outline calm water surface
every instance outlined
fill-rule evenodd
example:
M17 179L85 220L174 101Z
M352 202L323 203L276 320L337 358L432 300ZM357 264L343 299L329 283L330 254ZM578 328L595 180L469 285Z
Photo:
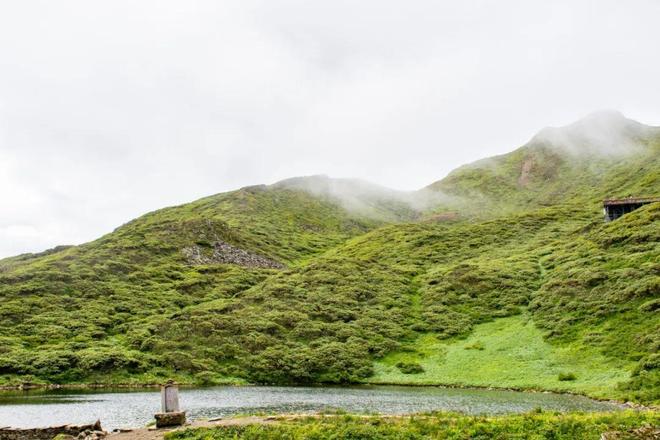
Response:
M433 387L370 386L357 387L224 387L180 389L181 407L186 410L190 419L210 418L257 412L276 413L310 413L324 410L341 409L350 412L367 413L400 414L438 410L463 412L469 414L499 414L525 412L539 407L545 410L565 411L605 411L621 409L618 405L593 400L578 396L524 392L460 389ZM71 423L86 423L100 419L104 428L109 430L121 427L141 427L153 420L153 414L159 411L160 395L157 389L135 391L119 390L88 391L72 390L0 391L0 426L31 427Z

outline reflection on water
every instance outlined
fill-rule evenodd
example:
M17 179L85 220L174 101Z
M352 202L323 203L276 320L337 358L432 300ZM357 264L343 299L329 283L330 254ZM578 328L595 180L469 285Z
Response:
M469 414L496 414L525 412L538 408L553 411L599 411L618 410L619 406L578 396L525 392L444 388L438 387L363 386L357 387L224 387L180 389L180 400L190 419L210 418L257 412L274 413L302 413L336 409L360 413L402 414L437 410L462 412ZM157 389L141 390L123 390L45 390L0 392L0 426L29 427L71 423L85 423L100 419L105 429L143 426L153 420L153 414L159 411L160 397Z

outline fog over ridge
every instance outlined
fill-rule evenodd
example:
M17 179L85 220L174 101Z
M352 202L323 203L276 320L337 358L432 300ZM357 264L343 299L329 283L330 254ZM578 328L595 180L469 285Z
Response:
M640 141L654 131L658 131L658 127L647 126L631 119L626 118L621 112L613 110L604 110L594 112L579 120L566 126L558 127L546 127L533 137L529 144L545 144L561 150L575 156L593 155L600 156L624 156L639 153L645 148Z
M360 179L350 178L335 178L325 175L308 176L289 178L270 186L276 188L285 188L305 191L316 196L326 197L337 202L348 211L378 220L382 220L384 205L395 203L401 208L406 208L413 211L412 215L431 209L442 203L456 199L439 191L435 191L425 188L413 191L404 191L389 188Z

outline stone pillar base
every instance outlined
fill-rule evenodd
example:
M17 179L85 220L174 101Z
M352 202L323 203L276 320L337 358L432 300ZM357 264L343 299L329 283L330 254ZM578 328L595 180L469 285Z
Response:
M180 426L186 424L186 415L185 411L181 412L159 413L155 414L156 424L156 428L175 426Z

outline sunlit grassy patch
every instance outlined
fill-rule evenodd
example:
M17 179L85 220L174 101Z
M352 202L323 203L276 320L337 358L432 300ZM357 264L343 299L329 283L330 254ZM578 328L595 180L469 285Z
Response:
M543 339L542 333L526 315L520 315L501 319L476 326L472 334L466 339L439 340L432 334L422 335L402 351L390 354L375 364L375 375L368 381L378 383L433 384L466 385L542 389L579 392L601 397L615 395L617 383L628 380L633 363L615 362L584 346L572 345L554 346ZM396 363L420 363L424 371L418 374L402 374ZM560 375L573 374L576 380L560 380Z

